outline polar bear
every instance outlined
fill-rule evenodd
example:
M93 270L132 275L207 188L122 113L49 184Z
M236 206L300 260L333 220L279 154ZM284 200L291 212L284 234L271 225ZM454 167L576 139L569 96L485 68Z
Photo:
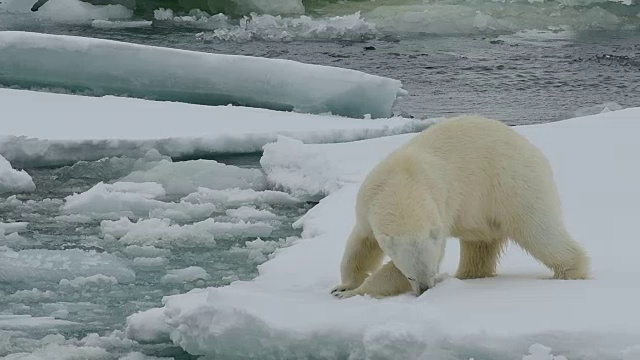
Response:
M587 279L590 272L590 261L585 251L566 230L562 220L561 205L550 165L543 153L517 132L499 121L475 116L461 116L445 120L428 128L382 160L368 175L359 189L356 206L356 222L347 241L340 267L342 283L331 291L339 299L366 294L376 298L396 295L412 291L417 297L436 284L445 250L445 239L452 237L460 239L460 259L456 277L462 280L494 276L501 253L509 239L553 271L555 279ZM391 259L381 267L385 254Z

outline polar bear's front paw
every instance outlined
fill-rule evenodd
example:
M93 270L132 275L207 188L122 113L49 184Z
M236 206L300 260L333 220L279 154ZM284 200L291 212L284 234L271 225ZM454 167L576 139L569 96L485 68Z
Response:
M332 295L340 299L344 299L352 297L357 295L361 295L355 290L345 290L341 291L338 291L332 292Z
M332 295L338 298L343 299L351 297L358 294L354 291L355 287L351 285L346 284L342 284L333 288L331 292Z
M331 294L335 294L334 295L339 292L342 292L355 289L357 287L347 284L341 284L335 287L331 290Z

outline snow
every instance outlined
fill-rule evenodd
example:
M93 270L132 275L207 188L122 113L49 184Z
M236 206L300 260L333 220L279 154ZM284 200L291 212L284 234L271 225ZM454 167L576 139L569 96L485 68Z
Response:
M7 160L0 154L0 194L6 193L27 192L35 191L35 185L29 174L23 170L15 170Z
M165 297L163 307L135 314L128 319L127 337L153 342L170 340L192 354L214 357L273 358L303 358L320 354L327 358L480 359L581 359L586 360L635 359L640 345L640 322L634 321L640 289L635 285L640 274L637 265L638 244L634 237L640 197L640 170L635 166L640 147L639 107L553 123L515 128L545 152L553 167L563 203L565 219L569 230L587 249L593 261L593 279L582 281L559 281L546 279L551 272L516 247L507 249L495 278L462 281L449 277L419 298L408 295L379 300L363 296L338 301L328 293L339 281L339 264L346 239L354 221L354 204L359 184L378 160L413 137L406 135L343 144L305 145L284 138L265 149L264 164L269 177L300 193L329 195L294 225L303 227L303 239L277 252L272 259L259 266L259 276L251 281L235 281L228 286L195 290L185 294ZM448 274L455 273L459 252L458 242L451 240L441 269Z
M267 185L265 177L259 169L245 169L234 166L223 164L213 160L197 160L178 162L172 162L168 160L161 160L152 169L135 171L119 180L126 182L153 182L161 184L168 194L180 194L185 195L196 191L200 187L218 190L232 188L263 190Z
M392 116L392 107L398 97L406 94L400 81L343 68L301 63L290 60L208 53L127 43L101 39L70 36L6 31L0 33L0 83L6 86L52 87L88 91L98 95L124 95L148 99L176 101L209 105L226 105L231 103L245 106L308 113L326 113L361 118L368 114L375 118Z
M219 106L215 107L105 96L101 98L5 89L0 89L0 106L5 114L20 114L20 121L7 121L0 130L0 154L15 164L38 166L70 164L80 160L98 160L103 158L123 155L141 157L151 149L156 149L162 154L177 158L199 154L250 153L261 151L264 145L275 140L279 133L309 143L343 142L396 134L420 131L428 126L430 122L403 118L381 119L354 119L332 116L301 114L231 106ZM66 115L56 119L57 127L48 127L48 114L62 113Z
M135 273L119 261L116 256L106 253L99 253L95 251L83 251L78 249L62 250L48 250L40 249L15 251L8 249L0 249L0 281L7 282L24 282L30 284L40 281L53 282L58 282L63 279L73 279L80 276L86 277L101 274L105 276L111 276L117 279L119 283L131 283L135 278Z

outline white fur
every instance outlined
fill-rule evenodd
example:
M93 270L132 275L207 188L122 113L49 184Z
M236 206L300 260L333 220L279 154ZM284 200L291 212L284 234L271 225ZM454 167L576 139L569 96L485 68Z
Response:
M391 296L411 291L418 295L436 284L447 237L459 238L461 246L460 262L456 276L463 279L494 276L498 259L507 241L511 240L553 271L556 279L586 279L589 275L590 262L586 253L564 228L561 206L552 171L543 153L522 136L501 122L474 116L463 116L446 120L427 129L387 157L370 172L360 188L356 206L356 223L347 242L341 266L342 284L331 290L334 295L341 298L366 294L376 297ZM381 267L385 253L392 260Z

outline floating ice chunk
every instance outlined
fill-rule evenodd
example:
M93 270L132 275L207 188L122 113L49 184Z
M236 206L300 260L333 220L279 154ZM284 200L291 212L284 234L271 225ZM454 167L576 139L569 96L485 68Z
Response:
M126 322L126 329L125 334L128 339L131 339L140 343L166 343L170 342L170 333L171 329L165 321L162 308L154 308L149 310L136 313L127 317ZM191 290L194 291L201 291L199 290Z
M162 185L152 182L135 183L131 182L117 182L113 184L107 184L100 182L90 189L82 193L68 196L62 210L68 213L85 215L90 214L95 217L111 217L115 214L126 215L130 213L139 216L165 217L182 221L208 218L215 210L215 206L211 204L194 204L186 202L177 203L165 202L155 199L166 195Z
M121 5L94 5L86 2L75 0L48 0L35 14L39 17L46 17L58 22L77 23L84 23L95 19L102 20L107 20L128 19L132 17L133 11Z
M192 203L211 203L225 207L234 207L251 204L286 205L296 205L302 201L284 192L268 190L262 191L256 191L252 189L241 189L213 190L205 188L198 188L197 192L189 194L180 200Z
M98 253L94 251L83 251L78 249L62 250L24 250L16 252L8 249L0 252L0 281L7 282L22 282L31 283L40 281L53 282L58 282L63 279L73 279L77 277L88 277L99 274L116 278L119 283L131 283L135 277L135 273L123 264L116 256L106 253Z
M269 236L273 229L270 225L263 223L246 223L242 221L234 223L217 222L212 218L199 222L185 225L171 224L170 219L141 219L134 223L125 217L115 222L106 220L101 223L101 230L103 234L108 234L118 238L121 243L129 245L180 246L210 246L215 245L214 236Z
M105 220L101 221L100 228L103 236L108 235L112 236L118 239L122 237L132 230L137 224L125 217L123 217L118 220Z
M44 329L66 327L79 325L78 323L69 321L56 319L49 317L33 317L29 315L0 315L0 329L5 330L19 330Z
M241 42L258 40L263 41L323 40L344 40L361 41L374 38L379 34L374 24L364 19L359 12L350 15L330 17L324 17L317 19L305 15L298 17L283 17L279 16L251 14L237 22L231 21L225 17L220 18L219 14L212 16L192 16L187 23L207 29L211 29L214 31L200 33L195 36L200 40L217 40ZM179 23L184 22L184 17L175 17L174 22Z
M529 355L524 355L521 360L567 360L567 358L563 356L555 356L550 353L552 349L541 344L537 343L529 346Z
M124 356L119 358L119 360L172 360L175 358L149 356L140 352L134 352L127 354Z
M8 244L10 247L19 246L26 244L28 242L27 238L21 236L16 232L11 233L7 235L4 235L4 230L0 228L0 240L4 240L4 242Z
M302 63L289 60L197 52L170 48L163 48L94 38L6 31L0 33L0 82L6 86L25 85L47 87L51 86L89 89L100 95L126 94L130 96L148 99L187 102L209 105L222 105L233 104L277 110L310 113L326 113L361 118L368 114L375 118L386 118L392 116L392 108L397 98L406 94L399 81L348 69ZM176 68L181 76L168 76L165 74L176 74ZM132 52L136 54L134 62L131 57Z
M126 28L133 28L148 27L152 25L152 21L118 21L98 20L94 20L91 22L91 26L97 28L119 29Z
M124 249L124 253L129 256L136 257L162 257L170 255L170 251L166 249L157 248L153 246L147 246L129 245ZM119 234L118 238L119 237L123 237L126 232Z
M607 112L612 111L622 110L624 108L616 102L607 102L605 103L599 104L578 109L573 112L573 117L578 117L598 114Z
M160 184L149 182L143 183L123 182L119 182L112 184L107 184L100 182L85 192L78 194L77 193L66 197L63 210L70 213L102 213L124 211L132 211L135 213L146 213L157 205L160 201L154 201L155 198L165 196L165 191Z
M216 211L217 207L213 204L194 204L182 201L178 203L167 203L160 208L156 208L149 211L149 217L156 218L167 218L176 221L184 222L201 220L208 218Z
M149 170L141 171L135 171L119 180L129 182L154 182L162 185L168 194L187 194L195 191L200 187L215 189L239 188L244 189L250 188L260 190L266 188L266 180L263 174L257 169L245 169L220 163L213 160L198 160L179 162L172 162L163 160Z
M209 274L203 268L196 266L191 266L186 268L181 269L169 270L167 275L163 276L160 280L164 283L175 283L194 282L200 280L209 280L210 278Z
M106 276L102 274L91 275L93 276L84 277L80 276L75 278L71 280L65 279L60 280L59 286L64 287L66 286L76 288L90 286L108 286L118 284L118 280L112 276Z
M42 291L36 288L31 289L33 290L19 290L14 293L7 296L5 300L9 302L24 303L30 303L50 301L55 301L57 298L57 294L49 290Z
M120 351L134 347L138 343L126 338L124 332L119 330L115 330L102 336L96 333L91 333L76 342L78 343L76 344L88 347L98 347L106 349L108 351L112 352L113 350Z
M301 0L233 0L236 15L237 14L248 14L254 12L264 14L302 14L306 11ZM212 6L212 3L209 3L210 9L214 12L221 9Z
M265 241L259 238L252 241L246 241L244 248L232 247L230 251L238 253L247 253L249 260L255 263L260 264L265 262L273 257L275 251L280 248L284 248L293 245L300 238L296 237L289 237L285 239L280 239L277 241Z
M61 215L54 217L54 220L62 222L77 223L86 223L90 222L94 219L93 218L89 216L81 214L73 214L69 215Z
M236 209L232 209L226 210L226 214L231 217L247 220L255 219L264 220L276 219L277 215L268 210L260 210L253 207L245 206Z
M133 261L134 265L141 268L150 268L163 267L168 261L166 258L162 257L137 257L133 259Z
M23 232L27 230L28 222L18 222L6 223L0 222L0 229L3 229L5 232L7 234L16 232L17 233Z
M35 190L35 185L29 174L23 170L17 170L13 169L10 163L0 154L0 194L7 193L30 192Z
M110 359L111 357L105 349L96 347L78 347L74 345L61 345L53 343L29 353L17 353L8 355L2 359L7 360L74 360L78 359L87 360L101 360Z

